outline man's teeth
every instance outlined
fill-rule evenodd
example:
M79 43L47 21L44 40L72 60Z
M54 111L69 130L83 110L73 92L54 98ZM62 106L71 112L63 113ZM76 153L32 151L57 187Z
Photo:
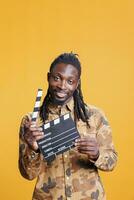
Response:
M58 92L56 92L57 96L62 97L66 96L66 93Z

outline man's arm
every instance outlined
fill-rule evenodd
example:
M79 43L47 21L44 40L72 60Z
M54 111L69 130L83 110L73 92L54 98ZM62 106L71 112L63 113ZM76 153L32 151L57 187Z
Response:
M111 128L109 124L107 119L103 113L99 111L98 115L97 113L98 118L97 127L97 139L99 147L99 156L95 163L95 164L100 170L109 171L113 170L116 164L117 160L117 152L115 150L112 138L112 133Z
M105 171L111 171L115 167L117 159L117 154L114 147L112 139L112 134L111 129L107 120L105 116L102 112L95 108L92 117L92 121L94 118L94 121L96 125L96 136L92 138L90 135L87 136L76 140L75 146L76 145L79 152L88 156L85 159L91 160L89 161L93 163L99 169Z
M25 135L28 128L29 128L29 124L31 119L30 120L30 115L25 115L27 116L23 117L20 128L19 141L19 169L22 176L27 179L31 180L37 177L40 171L41 167L41 155L38 150L36 151L31 148L28 144L25 139Z

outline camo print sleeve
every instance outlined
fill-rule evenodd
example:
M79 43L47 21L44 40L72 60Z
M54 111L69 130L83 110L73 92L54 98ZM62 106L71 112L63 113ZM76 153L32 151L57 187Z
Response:
M27 126L28 120L29 122L30 115L27 115L23 117L20 128L19 141L19 169L22 176L27 179L31 180L38 176L40 169L41 162L40 161L41 157L40 153L37 153L31 149L29 147L25 141L24 138L25 130Z
M97 130L97 138L99 145L100 149L99 147L100 154L99 157L95 163L96 167L100 169L101 170L105 171L109 171L113 170L116 164L117 158L117 153L116 153L112 139L112 132L109 124L107 119L102 111L98 111L95 115Z

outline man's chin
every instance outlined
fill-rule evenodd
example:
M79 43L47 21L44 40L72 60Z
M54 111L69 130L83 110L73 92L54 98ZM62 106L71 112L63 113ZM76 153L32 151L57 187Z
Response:
M52 101L54 104L59 105L64 105L66 103L67 99L61 99L53 98Z
M52 103L56 105L64 105L68 103L73 96L71 96L67 98L56 98L56 97L51 99Z

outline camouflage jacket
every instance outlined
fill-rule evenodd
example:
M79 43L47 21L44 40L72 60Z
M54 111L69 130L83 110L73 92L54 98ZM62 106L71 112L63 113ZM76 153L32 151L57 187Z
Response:
M75 148L57 156L57 158L50 163L45 161L41 153L37 153L30 149L26 143L23 137L25 133L25 125L30 118L29 114L23 117L21 124L20 130L19 157L19 168L20 172L25 179L31 180L37 177L37 180L33 195L33 200L106 200L105 194L102 183L98 174L98 169L105 171L111 171L115 167L117 159L117 155L115 151L112 139L111 129L107 120L104 114L97 108L93 106L89 105L88 107L89 113L89 119L90 129L84 122L80 120L76 122L76 125L81 137L86 136L94 136L98 139L100 155L97 160L94 162L87 157L86 155L78 153ZM52 120L70 111L73 119L74 117L74 103L72 99L67 105L55 107L51 105L49 107L49 116L48 120Z

